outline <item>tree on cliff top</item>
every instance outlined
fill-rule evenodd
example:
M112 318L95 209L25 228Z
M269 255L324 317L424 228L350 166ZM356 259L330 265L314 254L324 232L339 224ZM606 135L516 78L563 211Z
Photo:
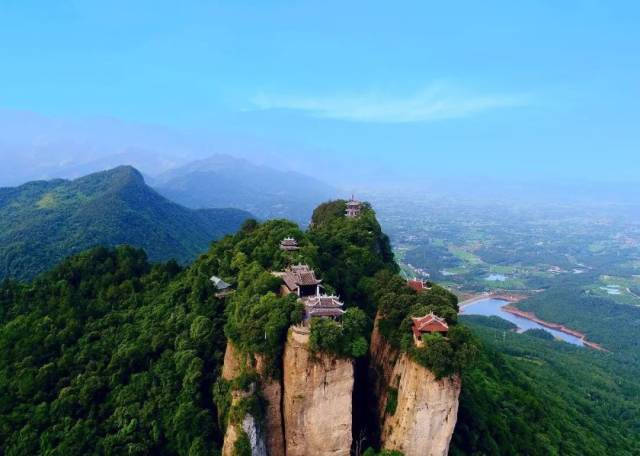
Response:
M400 270L395 262L389 239L383 232L370 205L365 202L360 217L350 218L344 216L345 200L339 200L322 204L314 211L312 226L309 231L309 238L317 247L317 263L325 282L330 283L345 302L362 307L372 319L375 312L366 290L363 286L363 279L374 276L378 272L385 269L396 273Z
M457 325L458 311L458 301L456 296L434 283L431 288L419 293L407 286L405 280L389 271L383 270L367 283L367 289L375 302L378 312L377 327L383 337L394 347L409 354L417 362L430 370L438 377L444 377L460 371L472 362L479 350L468 329ZM446 338L436 334L423 336L423 346L417 348L413 340L411 318L433 313L444 318L449 326L448 336Z

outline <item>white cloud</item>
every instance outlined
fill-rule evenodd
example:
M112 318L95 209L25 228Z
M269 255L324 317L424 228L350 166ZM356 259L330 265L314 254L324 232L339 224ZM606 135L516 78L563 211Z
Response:
M527 106L530 101L528 96L520 94L511 95L503 94L474 94L443 84L433 84L409 96L393 96L374 92L336 96L308 96L260 94L251 100L254 110L287 109L301 111L315 117L361 122L388 123L408 123L427 122L465 117L491 110Z

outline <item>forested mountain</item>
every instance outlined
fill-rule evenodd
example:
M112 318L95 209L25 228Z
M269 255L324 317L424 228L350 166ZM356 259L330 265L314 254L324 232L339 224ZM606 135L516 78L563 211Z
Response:
M363 292L361 279L381 269L396 270L388 243L372 213L356 221L344 219L307 235L291 222L280 220L259 224L249 220L237 234L221 239L184 271L174 262L150 265L143 252L123 245L112 250L101 247L73 256L29 284L5 280L0 286L0 453L9 455L51 453L70 455L91 454L123 454L208 455L221 447L225 401L219 389L213 390L220 372L227 337L237 341L238 346L277 359L283 351L283 338L290 323L301 317L293 296L281 298L276 295L280 281L269 272L301 259L308 260L324 277L344 275L347 271L354 281L337 285L336 291L350 297ZM366 351L362 322L365 313L352 301L354 316L360 322L358 332L321 342L317 349L355 352L361 357ZM225 300L216 298L210 275L220 275L237 289L225 308ZM300 242L301 250L291 256L278 248L283 236L295 236ZM319 249L335 248L345 253L341 257L318 256ZM349 262L349 257L360 259L356 265Z
M342 326L330 320L311 321L311 350L349 358L366 356L375 300L367 291L374 283L373 274L398 272L387 240L370 209L359 218L317 217L314 228L304 233L292 222L277 220L259 224L249 220L237 234L221 239L185 270L174 262L150 265L143 252L123 245L112 250L100 247L70 258L30 283L4 281L0 286L0 452L6 455L56 453L68 455L93 454L155 454L195 456L215 454L220 448L225 427L242 412L230 398L229 385L219 379L226 341L231 339L238 349L267 360L270 374L277 376L289 325L300 321L301 309L294 295L278 296L281 281L270 272L301 261L310 263L322 278L344 278L332 285L345 301L346 311ZM236 291L227 300L218 298L209 277L214 274L233 284ZM281 238L292 235L299 240L300 250L291 254L278 248ZM241 406L262 407L259 399ZM344 202L337 202L338 212L344 214ZM355 388L365 388L364 379ZM238 456L248 454L236 448Z
M625 365L613 356L531 336L511 333L509 323L496 319L464 317L480 341L467 340L468 328L456 324L456 297L434 285L429 293L418 296L398 277L388 241L370 209L357 221L342 217L344 201L321 206L315 214L313 228L303 232L292 222L277 220L260 224L250 219L235 235L223 237L186 269L174 262L150 264L143 251L122 245L114 249L99 247L71 257L28 284L4 279L0 284L0 455L36 454L149 454L194 456L219 454L226 425L241 416L241 407L251 407L261 417L261 398L234 404L230 396L232 385L220 379L226 341L231 339L239 351L267 359L270 375L277 377L288 326L300 320L301 310L294 297L277 295L281 281L271 273L300 260L314 267L330 292L340 294L348 313L343 326L325 319L311 323L312 349L367 362L367 336L373 325L373 315L382 311L385 323L379 332L406 351L410 316L432 311L442 314L452 324L450 338L425 337L423 350L410 348L409 356L439 375L462 371L462 386L458 422L449 453L455 455L635 455L640 450L637 367ZM214 273L233 285L235 293L222 300L209 279ZM278 249L281 238L293 235L299 242L299 250L292 253ZM354 415L354 432L363 428L363 417ZM362 389L366 379L356 376L355 390ZM253 379L247 374L240 378L247 386ZM619 375L620 369L628 369L630 375Z
M191 208L236 207L250 212L261 218L284 218L291 219L303 225L307 224L313 210L319 203L335 196L336 190L324 183L310 176L269 167L256 165L244 160L225 155L216 155L204 160L200 160L158 176L154 185L159 192L172 200ZM314 172L310 167L309 172Z
M16 187L0 189L0 277L31 278L70 255L96 245L112 246L126 244L144 248L152 261L175 259L181 262L192 260L208 246L211 241L235 230L251 215L245 211L234 209L191 210L169 201L146 185L140 173L132 167L123 166L70 181L65 180L35 181Z

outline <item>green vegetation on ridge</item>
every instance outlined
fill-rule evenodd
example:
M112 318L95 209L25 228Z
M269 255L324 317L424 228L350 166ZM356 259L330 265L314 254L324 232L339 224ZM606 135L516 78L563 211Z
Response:
M262 223L248 220L237 234L221 239L186 269L173 261L151 265L142 251L128 247L98 248L73 256L28 284L7 280L0 282L0 453L8 455L39 454L215 455L219 451L226 423L240 421L247 411L259 420L263 406L259 395L250 390L256 375L248 371L230 383L219 379L227 336L242 353L252 356L261 355L268 361L269 375L277 375L287 328L301 319L303 310L293 297L278 296L279 279L272 274L292 263L307 262L348 307L340 334L330 320L314 320L311 337L314 350L350 357L362 356L376 311L381 311L380 330L389 341L441 376L462 369L463 385L458 422L451 447L451 455L635 455L640 451L639 403L640 389L632 342L616 345L624 356L591 351L510 331L513 326L497 318L461 317L485 346L479 353L465 326L457 324L457 299L436 284L427 292L415 294L398 275L386 238L369 208L356 220L343 217L344 201L323 205L314 216L313 228L305 232L290 222L279 220ZM450 325L449 339L427 337L425 350L416 350L410 338L409 316L432 311L444 317ZM231 283L236 291L225 300L217 299L209 278L214 274ZM281 238L294 236L301 246L298 252L282 252L278 247ZM229 393L244 390L248 396L232 406ZM607 313L613 325L635 313ZM239 454L246 452L248 439L243 436L235 447ZM628 312L637 311L630 306L618 306ZM388 412L396 408L391 400ZM51 205L49 197L42 204Z
M381 271L369 283L369 289L378 310L378 329L384 338L394 347L408 353L415 361L429 369L438 377L448 376L460 371L472 363L478 350L467 328L457 325L458 313L458 302L457 297L445 289L434 284L430 289L417 293L406 285L404 279L387 271ZM432 313L445 319L449 327L447 337L443 337L439 334L423 335L423 347L416 347L413 339L411 317L420 317Z
M69 259L28 285L5 281L0 287L0 306L2 310L0 334L0 452L7 455L44 454L162 454L209 455L221 438L214 419L211 388L217 376L224 352L223 324L223 302L213 298L213 288L207 276L200 271L197 263L183 272L176 263L149 265L143 252L125 246L112 250L98 248Z
M237 385L219 381L227 336L247 355L263 355L271 368L269 374L276 375L288 326L299 321L303 310L293 297L280 297L277 293L280 280L271 274L291 263L308 262L320 276L349 274L358 285L338 280L333 291L354 297L365 291L359 284L366 273L396 266L380 252L391 252L372 212L357 220L327 221L326 229L319 226L306 233L288 221L246 222L237 234L221 239L185 270L175 262L151 265L142 251L127 247L93 249L70 258L28 284L7 280L0 283L0 452L9 455L36 454L113 454L208 455L219 450L227 420L236 420L247 407L259 415L260 397L250 394L248 399L232 407L229 401L229 389L247 389L252 380L245 375ZM358 301L345 300L349 311L341 338L315 338L317 351L334 351L343 357L364 355L371 320ZM232 283L236 291L227 300L217 299L210 278L213 273ZM349 264L349 255L337 255L333 261L319 255L320 245L334 245L358 257L358 263ZM301 249L293 253L283 252L277 247L284 236L295 236ZM313 324L312 336L325 335L322 325Z
M236 230L251 214L235 209L219 209L191 210L166 200L145 184L141 175L133 168L125 166L94 174L71 181L59 180L31 182L15 188L0 188L0 278L31 279L68 256L97 245L110 246L126 244L144 248L152 261L175 259L182 263L191 261L208 248L210 241Z

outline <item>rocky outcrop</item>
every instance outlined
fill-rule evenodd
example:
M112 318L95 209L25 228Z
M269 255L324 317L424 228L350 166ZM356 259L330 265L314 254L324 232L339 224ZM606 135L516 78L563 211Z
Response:
M261 376L260 388L262 396L265 401L265 415L264 419L265 429L265 436L267 449L270 456L280 456L285 454L283 421L282 408L282 392L283 388L280 379L276 379L269 376L267 372L265 360L261 356L256 356L256 370Z
M269 376L266 371L266 361L260 354L253 357L245 355L238 350L231 341L228 341L223 364L222 377L229 381L238 377L242 372L253 371L259 374L260 379L257 385L253 385L265 401L264 429L260 429L254 417L249 414L245 415L242 422L242 428L249 438L254 456L263 455L280 456L285 454L281 404L282 398L282 386L280 381ZM232 454L235 443L239 436L239 428L237 424L230 423L227 427L224 440L223 451L223 456L228 456ZM232 407L244 396L239 392L232 392Z
M249 440L253 456L267 456L267 449L263 438L253 416L249 415L246 415L243 420L242 425L243 429L247 435Z
M352 438L352 400L354 377L353 360L339 359L332 355L320 354L314 355L309 351L307 334L294 327L290 331L285 348L283 364L284 392L283 404L286 456L349 456Z
M236 443L244 431L249 441L252 456L267 456L267 450L262 433L253 416L247 413L243 418L241 423L229 423L225 433L222 451L222 456L233 456ZM232 392L232 407L237 405L248 394L240 392Z
M244 356L235 346L229 339L228 339L223 362L222 378L228 381L235 379L242 373L243 367L247 365L248 361L248 357Z
M406 456L446 456L457 418L458 405L461 383L459 376L436 379L432 372L411 360L406 354L401 354L387 343L379 333L376 326L372 335L371 362L375 383L381 427L381 446L386 449L400 451Z
M352 442L352 399L354 384L354 366L352 360L338 358L332 355L310 353L308 331L295 327L290 330L284 351L282 382L267 375L266 361L260 356L246 356L228 343L222 377L232 380L248 369L259 374L259 379L249 392L232 391L232 407L255 390L265 399L266 408L262 428L250 413L228 425L224 440L222 456L232 456L236 440L246 432L254 456L305 456L349 456ZM380 425L380 439L382 448L401 451L406 456L446 456L457 417L460 380L457 376L438 379L428 370L391 347L375 328L372 336L371 361Z

